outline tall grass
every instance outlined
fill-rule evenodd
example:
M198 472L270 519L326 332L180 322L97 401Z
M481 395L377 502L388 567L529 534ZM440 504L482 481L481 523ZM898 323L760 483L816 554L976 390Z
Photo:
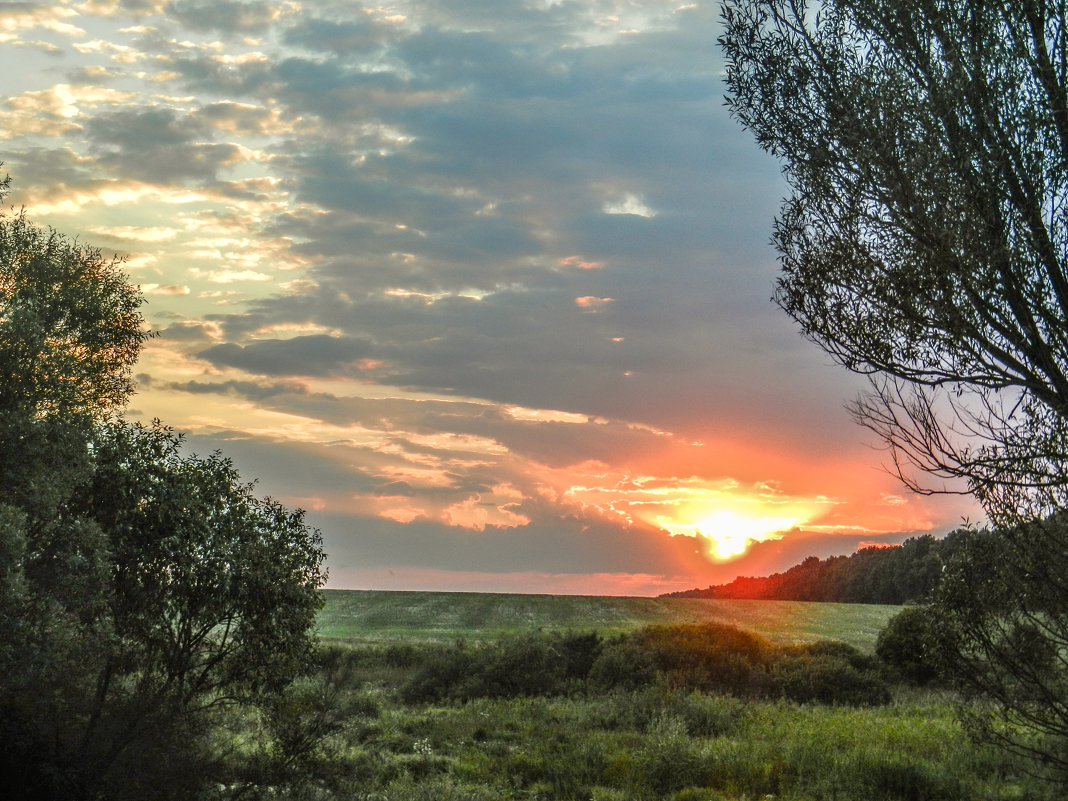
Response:
M354 797L392 801L427 798L594 799L696 801L700 799L807 801L1050 801L1057 796L998 753L978 749L967 740L954 722L952 704L945 699L875 708L835 708L776 702L744 702L700 694L647 690L594 698L479 700L460 705L419 709L392 707L383 712L376 727L352 744L350 755L363 768Z
M323 750L335 756L331 785L309 786L303 798L392 801L512 799L598 801L838 801L1053 801L1058 795L1001 752L980 748L968 740L956 721L953 697L941 691L897 688L889 703L872 706L838 705L707 691L668 676L679 663L659 663L655 680L633 687L576 683L563 667L554 674L562 684L554 695L536 691L537 685L507 685L498 669L528 659L545 668L543 645L566 641L562 634L463 646L430 643L329 648L323 667L339 703L353 711L348 725L340 728ZM480 691L428 702L402 693L427 665L459 652L468 678L488 666ZM733 646L763 665L788 657L855 659L863 669L871 658L835 645L810 646L800 652L737 635ZM663 649L665 643L683 644L682 668L702 676L692 627L675 631L653 630L632 634L630 640Z

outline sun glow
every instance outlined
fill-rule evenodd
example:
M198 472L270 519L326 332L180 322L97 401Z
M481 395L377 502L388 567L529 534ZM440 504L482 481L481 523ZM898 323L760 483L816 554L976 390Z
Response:
M707 544L707 555L715 560L724 561L742 555L754 542L781 539L784 533L806 522L806 516L749 515L729 510L723 510L708 514L691 523L681 523L661 517L657 519L657 524L674 536L687 536L704 539Z

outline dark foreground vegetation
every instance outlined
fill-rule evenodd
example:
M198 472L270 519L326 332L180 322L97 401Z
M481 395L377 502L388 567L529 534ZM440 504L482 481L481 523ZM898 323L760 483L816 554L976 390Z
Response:
M196 456L184 450L181 435L160 424L130 424L118 417L132 391L131 370L149 333L139 310L143 298L112 262L93 249L31 224L22 213L0 214L0 797L22 801L189 801L213 796L242 797L282 783L306 751L306 731L296 720L321 711L302 688L317 647L313 631L325 575L320 534L304 522L303 513L257 497L223 455ZM235 750L235 735L247 745Z
M607 641L595 634L563 635L557 634L516 637L491 645L467 646L463 642L437 648L421 662L419 669L400 689L401 699L410 702L467 701L481 697L498 698L634 690L660 684L676 689L730 695L740 699L783 698L794 701L867 705L888 703L890 688L880 674L877 660L848 645L829 641L793 646L774 646L753 634L728 625L711 623L648 627Z
M813 556L786 571L763 577L739 577L727 584L671 593L664 597L691 598L780 600L883 604L900 605L929 599L941 577L943 568L963 546L973 530L961 528L940 539L927 535L908 539L900 546L863 548L849 556L833 556L823 560Z
M532 633L477 643L390 642L322 646L317 674L305 683L305 713L290 715L291 732L310 746L289 774L277 774L278 797L298 799L358 799L365 801L532 799L730 801L775 798L781 801L865 799L884 801L1051 801L1059 796L1053 786L1028 776L1018 759L972 743L956 721L954 697L943 689L918 689L869 653L831 641L795 647L778 646L732 626L697 624L649 627L613 637L579 633ZM235 759L261 747L252 730L232 739Z

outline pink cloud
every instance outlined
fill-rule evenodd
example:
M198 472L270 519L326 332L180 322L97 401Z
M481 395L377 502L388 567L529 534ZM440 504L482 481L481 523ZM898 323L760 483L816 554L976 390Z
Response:
M580 256L569 256L558 261L558 264L562 266L574 267L579 269L588 270L600 269L604 267L604 262L583 260Z
M614 298L600 298L593 296L584 296L575 299L575 304L584 310L594 312L599 310L609 304L614 302Z

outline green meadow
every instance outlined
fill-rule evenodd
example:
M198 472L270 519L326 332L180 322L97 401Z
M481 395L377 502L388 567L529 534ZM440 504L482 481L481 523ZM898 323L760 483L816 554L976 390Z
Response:
M320 638L333 642L416 641L464 639L483 640L534 631L595 631L602 634L617 634L650 625L714 622L728 623L754 632L774 642L810 642L821 639L839 640L863 649L873 650L878 632L901 607L859 604L665 598L384 591L326 590L326 606L319 615L317 629Z
M447 593L330 591L318 623L323 657L313 690L333 716L330 731L311 758L319 777L288 798L366 801L571 801L1051 801L1060 797L1058 788L1028 774L1027 767L1004 753L974 744L956 721L957 700L947 689L911 687L891 676L872 653L878 632L900 607L780 602Z

